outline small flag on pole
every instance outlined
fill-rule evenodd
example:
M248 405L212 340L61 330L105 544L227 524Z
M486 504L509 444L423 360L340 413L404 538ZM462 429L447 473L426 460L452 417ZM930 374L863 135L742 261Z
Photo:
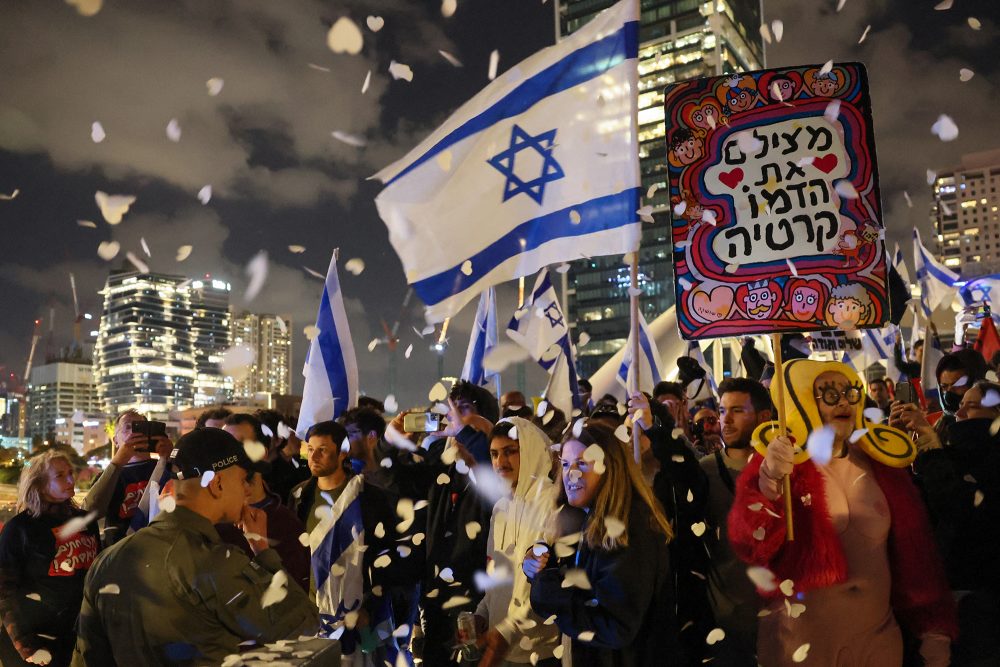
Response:
M622 0L558 43L543 50L496 78L410 153L374 176L386 184L375 201L408 281L427 306L427 319L437 322L451 316L486 287L533 273L545 266L584 257L623 254L638 247L640 228L637 212L640 199L636 113L638 91L638 2Z
M954 297L954 285L959 279L959 275L939 262L922 244L919 231L915 229L913 238L914 248L914 259L917 279L921 288L921 305L924 315L928 316L944 302Z
M640 387L635 387L635 371L632 352L633 346L631 334L626 344L623 359L617 374L618 382L630 392L637 390L652 394L653 389L662 379L662 362L657 348L653 340L644 317L639 312L638 316L639 344L640 357L639 364L639 371Z
M337 254L336 250L330 263L316 321L319 332L311 341L303 371L305 379L303 395L296 431L300 438L304 438L309 428L316 423L334 419L356 403L358 391L358 368L336 267Z
M496 394L500 393L500 373L488 373L484 367L484 359L497 344L498 336L495 289L491 287L481 294L480 300L473 325L461 378L476 385L484 386L492 380L496 381Z
M551 376L545 396L549 403L563 411L568 419L572 417L573 410L581 408L579 396L577 378L568 327L547 269L543 269L539 274L533 289L521 308L516 311L507 328L508 336L527 351Z

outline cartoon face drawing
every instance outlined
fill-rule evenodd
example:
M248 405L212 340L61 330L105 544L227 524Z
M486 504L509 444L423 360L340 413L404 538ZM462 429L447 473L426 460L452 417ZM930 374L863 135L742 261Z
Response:
M730 114L744 111L752 107L755 101L756 97L753 91L742 87L728 89L726 93L726 98L727 110Z
M791 79L785 76L775 76L770 80L767 90L763 92L771 99L776 102L791 100L795 95L797 86Z
M776 312L781 301L781 292L774 284L767 280L762 280L753 283L742 285L736 291L736 303L747 315L751 319L759 320L771 318Z
M704 156L704 143L702 139L694 135L690 130L684 129L679 129L674 135L670 143L670 158L671 162L678 166L685 166L693 163Z
M801 286L793 290L790 304L792 318L799 321L808 321L814 318L819 307L820 294L817 290L807 286Z
M851 330L869 322L873 312L873 306L867 290L860 284L849 283L835 287L831 292L830 299L827 309L827 322L843 330Z
M810 87L814 95L818 97L831 97L837 92L838 84L835 78L829 74L815 77L810 83Z
M721 123L726 123L729 121L722 118L722 110L718 103L715 99L707 99L698 106L690 105L684 110L683 115L684 119L690 124L705 131L704 135L713 130Z

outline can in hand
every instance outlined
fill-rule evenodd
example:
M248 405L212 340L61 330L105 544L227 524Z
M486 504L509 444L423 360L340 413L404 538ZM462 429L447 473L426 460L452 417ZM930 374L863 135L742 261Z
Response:
M477 645L477 634L474 615L471 611L462 611L457 618L457 636L461 658L466 661L477 661L480 657Z

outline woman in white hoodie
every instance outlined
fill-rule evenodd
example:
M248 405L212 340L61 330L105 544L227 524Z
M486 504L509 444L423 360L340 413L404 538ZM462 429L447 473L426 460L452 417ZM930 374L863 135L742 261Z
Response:
M476 611L477 628L480 632L479 645L483 653L478 667L489 667L532 664L532 655L536 655L535 666L559 665L559 630L554 623L547 624L530 607L530 585L521 567L521 558L535 542L542 539L546 522L555 509L557 488L549 478L551 468L550 441L542 431L528 420L517 417L509 417L499 421L491 433L489 451L494 471L511 486L511 495L502 498L494 505L487 543L489 586Z

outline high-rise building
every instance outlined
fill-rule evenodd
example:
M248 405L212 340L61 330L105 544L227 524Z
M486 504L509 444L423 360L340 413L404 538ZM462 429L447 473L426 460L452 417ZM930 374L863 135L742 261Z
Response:
M666 85L688 79L762 68L765 54L759 30L762 16L761 0L641 0L639 63L639 154L644 192L657 185L654 195L643 200L654 207L655 224L644 224L639 261L639 283L643 293L639 304L646 319L650 321L674 304L669 218L663 92ZM629 302L630 271L619 257L600 257L574 262L569 272L567 303L571 324L590 335L590 342L578 350L577 361L582 378L591 375L626 342L630 323ZM557 38L575 31L616 0L556 0Z
M255 360L245 376L234 381L234 396L238 399L251 399L256 393L279 394L291 394L292 335L292 323L290 317L244 312L231 318L231 340L233 345L245 345L255 352Z
M28 422L28 436L44 437L55 432L58 420L73 421L73 416L98 413L97 389L90 358L56 359L45 364L34 366L31 371L28 398L29 411ZM83 441L77 442L67 444L82 445Z
M223 354L230 346L230 325L229 296L231 288L229 283L208 277L190 282L191 326L196 375L193 400L195 407L229 402L233 394L233 379L220 374L219 365Z
M939 172L934 181L930 218L936 235L938 257L947 266L959 269L964 279L1000 272L1000 193L1000 148L986 151L963 155L959 165L946 172Z
M191 283L181 276L158 274L141 274L134 271L120 270L111 273L103 290L104 302L94 353L94 366L101 409L110 416L129 408L156 415L163 415L175 406L193 405L198 372L194 348L195 335L191 305Z

